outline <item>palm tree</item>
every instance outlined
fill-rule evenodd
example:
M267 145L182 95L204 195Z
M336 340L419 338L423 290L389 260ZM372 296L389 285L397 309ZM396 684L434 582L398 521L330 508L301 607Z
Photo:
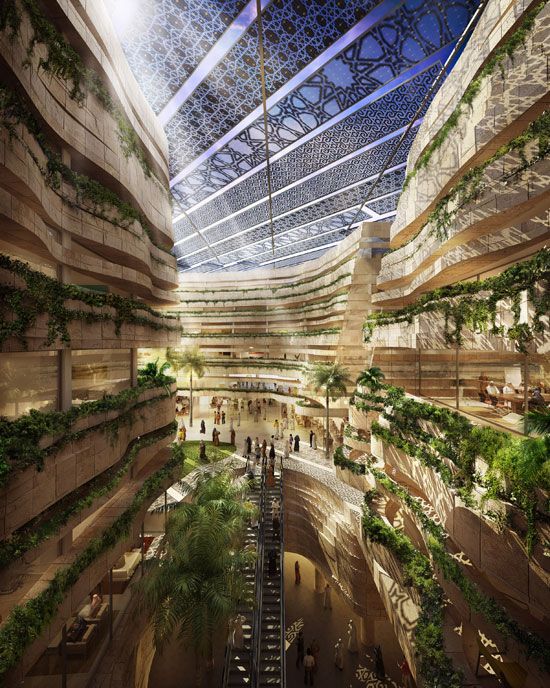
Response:
M141 384L153 386L167 386L174 381L164 372L171 366L167 361L160 366L158 357L155 362L149 362L142 368L138 370L138 383Z
M382 388L384 383L382 382L385 378L385 375L379 367L373 366L364 370L363 370L357 378L356 383L364 387L366 387L372 392L378 391Z
M199 379L203 376L205 371L205 358L198 347L194 347L180 352L170 348L167 349L167 359L176 374L181 370L189 373L190 403L190 411L189 426L193 427L193 377L194 373Z
M201 477L194 491L192 502L181 503L169 518L166 531L166 555L160 560L153 560L151 572L140 583L144 603L152 619L155 647L160 653L166 642L176 637L194 648L198 686L201 682L204 664L211 669L214 634L225 627L237 608L237 604L247 599L244 571L254 559L254 553L243 547L245 523L251 511L244 500L245 488L234 484L231 475L223 473Z
M325 444L326 458L329 459L329 396L334 401L340 396L346 393L348 384L352 384L348 369L337 363L317 363L307 373L310 382L316 391L321 389L324 390L326 399L326 440Z
M536 432L540 434L550 436L550 408L531 409L526 415L527 427L527 432Z

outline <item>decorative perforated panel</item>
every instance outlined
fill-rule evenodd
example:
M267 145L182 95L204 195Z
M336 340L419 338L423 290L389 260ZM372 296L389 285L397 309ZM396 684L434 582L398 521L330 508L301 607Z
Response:
M259 64L256 0L132 0L133 10L121 22L116 0L103 0L111 11L131 68L168 134L174 208L175 251L181 271L246 270L266 264L284 266L312 258L348 234L354 221L392 219L402 185L407 152L429 101L429 90L478 4L472 0L261 0L264 39L273 222L270 226ZM415 125L402 142L402 134L413 121ZM371 191L375 179L385 169L385 174ZM399 140L400 151L391 156ZM276 249L272 253L272 232ZM366 202L362 214L356 212Z

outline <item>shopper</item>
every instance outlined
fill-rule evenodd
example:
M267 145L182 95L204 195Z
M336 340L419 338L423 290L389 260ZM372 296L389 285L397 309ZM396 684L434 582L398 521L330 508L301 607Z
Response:
M304 684L312 686L314 685L314 675L315 661L310 649L311 648L307 648L306 655L303 661L304 667Z

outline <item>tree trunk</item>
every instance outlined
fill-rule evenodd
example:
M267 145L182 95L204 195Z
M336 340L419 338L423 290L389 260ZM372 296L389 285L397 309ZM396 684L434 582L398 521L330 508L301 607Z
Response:
M193 373L191 370L190 375L190 419L189 424L191 428L193 425Z
M195 685L199 688L202 686L203 680L203 675L201 658L198 649L195 649Z
M330 439L329 430L329 394L327 388L326 397L326 439L325 446L326 458L328 461L330 457L329 452L329 437Z

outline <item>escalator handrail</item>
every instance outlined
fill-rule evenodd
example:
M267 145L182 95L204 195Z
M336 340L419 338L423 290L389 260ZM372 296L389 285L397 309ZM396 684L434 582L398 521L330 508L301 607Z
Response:
M260 659L261 649L261 624L263 597L264 547L265 530L264 526L266 475L266 459L262 460L261 475L260 501L259 508L260 510L258 528L258 542L256 566L255 581L255 593L254 620L252 628L251 661L251 688L257 688L259 684Z

